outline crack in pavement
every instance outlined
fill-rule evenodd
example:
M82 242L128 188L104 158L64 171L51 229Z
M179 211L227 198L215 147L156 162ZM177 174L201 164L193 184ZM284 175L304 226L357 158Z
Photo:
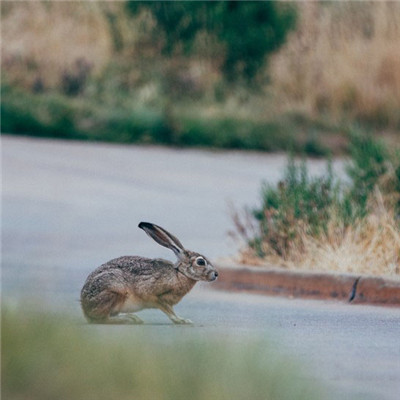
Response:
M356 278L353 284L349 299L348 301L351 302L353 301L356 295L357 289L358 284L361 278L361 276L360 276Z

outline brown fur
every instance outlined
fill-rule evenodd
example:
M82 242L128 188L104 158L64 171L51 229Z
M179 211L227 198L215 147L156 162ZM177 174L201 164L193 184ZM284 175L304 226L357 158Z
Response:
M176 264L160 259L152 259L135 256L127 256L114 259L100 266L89 275L81 291L81 303L84 314L88 321L94 323L113 323L142 322L136 315L125 318L119 317L120 313L132 313L147 308L157 308L166 313L174 323L188 323L189 321L179 317L174 313L173 308L193 287L198 280L212 281L216 279L218 273L208 260L199 254L184 249L179 241L165 230L155 225L147 223L141 223L148 234L161 245L172 249L179 259ZM201 263L205 265L197 265L200 257Z

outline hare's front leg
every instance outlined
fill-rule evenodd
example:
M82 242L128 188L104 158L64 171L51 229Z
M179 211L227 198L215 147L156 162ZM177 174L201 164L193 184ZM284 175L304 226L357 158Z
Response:
M170 305L163 303L158 303L158 308L166 314L174 324L194 324L191 320L180 317L176 315L173 309Z

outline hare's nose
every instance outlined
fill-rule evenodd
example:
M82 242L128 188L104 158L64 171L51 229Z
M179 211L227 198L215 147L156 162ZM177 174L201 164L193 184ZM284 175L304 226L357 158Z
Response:
M218 277L218 273L219 272L215 271L214 272L215 277Z

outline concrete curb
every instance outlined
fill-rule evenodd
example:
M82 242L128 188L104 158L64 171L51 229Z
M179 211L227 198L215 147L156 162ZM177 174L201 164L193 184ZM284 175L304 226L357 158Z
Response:
M213 285L215 289L234 291L243 291L260 294L312 299L330 299L359 304L369 304L395 306L400 307L400 280L347 274L325 273L302 271L291 271L281 268L270 268L249 266L219 265L219 278Z

